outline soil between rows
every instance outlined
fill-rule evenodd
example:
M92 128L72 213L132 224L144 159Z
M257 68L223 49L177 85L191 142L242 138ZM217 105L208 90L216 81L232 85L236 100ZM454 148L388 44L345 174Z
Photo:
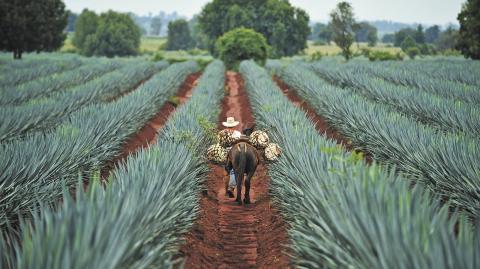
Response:
M225 194L223 181L226 176L225 168L215 165L210 165L210 171L205 182L205 189L200 200L201 209L199 217L192 230L186 237L186 243L181 249L177 256L185 258L185 268L290 268L289 258L286 254L287 234L284 222L280 214L271 203L268 193L270 179L267 174L267 168L261 163L252 180L251 194L252 204L240 206L235 203L233 198L228 198ZM237 126L239 131L252 126L254 119L250 104L243 83L242 77L238 73L226 72L226 86L229 93L223 98L217 127L221 129L225 128L220 124L228 117L232 116L241 123Z

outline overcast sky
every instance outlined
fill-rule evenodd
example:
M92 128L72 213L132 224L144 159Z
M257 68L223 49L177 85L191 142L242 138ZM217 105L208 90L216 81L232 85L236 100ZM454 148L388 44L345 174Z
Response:
M467 0L350 0L354 8L357 20L389 20L398 22L436 24L457 23L456 17L460 10L462 5ZM130 11L141 15L145 15L149 13L156 14L160 11L164 11L169 13L176 11L181 15L190 17L200 12L201 8L210 0L98 0L64 0L68 9L78 12L85 8L91 9L100 12L110 9L123 12ZM312 21L327 21L329 13L340 0L289 0L293 5L300 7L307 11Z

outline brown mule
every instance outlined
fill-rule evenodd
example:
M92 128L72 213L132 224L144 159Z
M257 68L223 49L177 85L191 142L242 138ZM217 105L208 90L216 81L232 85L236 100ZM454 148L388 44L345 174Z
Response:
M237 189L236 202L241 205L242 203L241 197L242 187L244 176L246 173L245 184L245 194L244 203L249 205L250 201L250 184L251 180L260 161L258 153L255 147L244 141L240 140L240 141L233 145L227 156L227 162L226 169L228 173L233 167L234 171L237 185Z

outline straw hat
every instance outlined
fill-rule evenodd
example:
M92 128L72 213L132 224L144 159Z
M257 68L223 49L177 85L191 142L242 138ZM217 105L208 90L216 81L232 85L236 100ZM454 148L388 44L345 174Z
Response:
M222 125L226 127L233 127L238 125L240 123L237 121L235 121L234 117L227 117L227 121L226 122L222 122Z

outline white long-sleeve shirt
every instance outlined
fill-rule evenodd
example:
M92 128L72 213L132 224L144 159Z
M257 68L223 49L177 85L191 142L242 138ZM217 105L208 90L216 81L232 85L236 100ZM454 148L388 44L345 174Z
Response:
M240 138L241 137L241 133L239 131L235 130L234 130L232 134L232 137L236 139Z

